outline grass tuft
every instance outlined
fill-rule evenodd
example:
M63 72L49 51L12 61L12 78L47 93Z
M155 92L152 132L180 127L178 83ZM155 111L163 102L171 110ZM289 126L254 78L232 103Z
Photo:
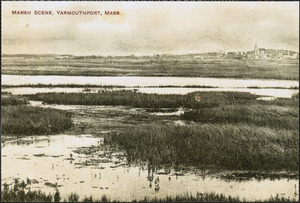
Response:
M27 106L1 106L1 122L2 134L13 134L32 135L34 134L39 135L57 133L69 128L72 126L71 118L71 114L67 112L59 110L53 109L35 107Z
M11 96L1 96L1 105L4 106L8 106L23 105L28 104L28 101L26 99L17 97L18 96L13 96L9 95Z

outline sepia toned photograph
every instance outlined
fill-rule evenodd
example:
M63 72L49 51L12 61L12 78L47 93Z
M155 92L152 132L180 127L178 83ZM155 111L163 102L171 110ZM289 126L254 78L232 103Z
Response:
M299 202L299 1L236 2L178 2L68 1L1 1L1 202Z

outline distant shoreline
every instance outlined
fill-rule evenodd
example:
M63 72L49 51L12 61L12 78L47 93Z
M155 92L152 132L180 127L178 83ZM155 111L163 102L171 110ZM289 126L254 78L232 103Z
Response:
M279 77L277 78L267 78L269 77L261 78L255 78L237 77L215 76L207 76L203 77L184 75L135 75L131 74L125 75L114 75L106 74L108 75L101 74L103 75L95 74L90 74L92 75L87 74L83 74L79 75L75 73L73 75L72 73L70 74L61 73L57 72L48 74L40 73L31 74L23 73L7 73L7 72L2 70L1 76L2 75L15 75L34 76L76 76L81 77L79 76L86 77L168 77L173 78L171 77L191 78L208 78L231 79L254 80L277 80L298 81L299 83L299 78L295 79L296 78L289 78L283 79Z

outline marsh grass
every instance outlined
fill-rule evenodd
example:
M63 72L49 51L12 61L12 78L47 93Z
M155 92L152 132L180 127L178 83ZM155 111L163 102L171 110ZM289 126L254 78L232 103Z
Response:
M61 199L59 191L57 190L54 195L44 193L40 191L25 191L23 186L20 184L16 185L12 188L5 187L5 188L1 190L1 202L60 202ZM168 196L164 198L150 198L146 197L142 199L134 199L130 202L243 202L247 201L238 197L233 197L229 195L220 194L216 193L199 193L193 194L186 192L186 193L173 196ZM104 195L99 199L93 198L92 196L88 197L84 196L81 200L79 195L75 193L71 193L68 198L63 200L63 202L118 202L120 201L112 200L105 195ZM295 198L290 198L280 197L278 194L274 197L272 196L268 199L263 202L297 202ZM263 201L254 201L257 202L261 202Z
M26 99L16 96L8 95L10 96L1 96L1 105L4 106L22 105L28 104L28 101Z
M135 199L130 202L240 202L241 200L237 197L227 196L223 194L209 193L202 193L190 194L187 191L186 193L178 195L172 196L168 196L164 198L156 198L158 197L151 198L145 197L142 199ZM91 196L89 197L85 197L82 202L112 202L105 195L100 199L95 199Z
M218 106L221 104L233 104L247 102L247 103L254 102L258 96L253 95L249 93L237 92L201 92L192 93L185 95L170 95L148 94L135 92L126 90L120 91L107 91L100 93L89 94L83 93L40 93L33 95L27 95L27 97L33 100L39 100L51 104L85 105L119 105L135 107L140 108L180 108L178 107L194 108L209 107ZM194 97L198 94L202 95L201 96L201 101L197 101Z
M269 103L266 101L259 101L263 104L272 104L280 106L292 106L300 108L299 107L299 92L295 94L290 98L278 98L274 100Z
M159 56L161 57L145 56L130 58L113 56L115 57L88 58L83 60L73 56L65 59L56 60L56 56L42 57L39 55L33 56L22 56L22 58L17 58L13 55L8 55L2 58L2 74L41 75L66 75L89 76L166 76L193 77L206 77L229 78L241 78L278 79L299 80L299 60L279 60L273 59L257 60L217 59L195 59L193 55ZM31 60L23 60L29 57Z
M34 134L38 135L47 134L57 133L69 128L72 126L71 118L71 114L67 112L59 110L53 109L35 107L27 106L1 106L1 122L2 134L15 134L30 135Z
M138 128L126 131L112 136L112 141L121 146L127 153L129 162L146 162L153 166L166 165L181 166L214 167L222 169L253 170L287 170L298 171L299 163L298 155L299 145L299 134L298 130L278 130L250 125L216 124L192 124L187 126L155 126L148 128Z
M241 199L238 197L227 196L223 194L211 193L198 193L195 195L187 193L181 195L177 195L174 197L168 196L165 198L155 198L149 199L145 198L144 200L137 202L249 202L244 199ZM296 202L296 198L290 198L280 197L278 194L274 197L272 196L268 199L264 201L253 201L256 202Z
M235 104L246 105L254 104L265 105L292 106L298 107L299 102L299 94L295 94L292 98L280 98L270 101L256 100L259 96L244 92L194 92L184 95L169 94L165 95L157 94L149 94L126 90L122 90L118 91L105 91L98 93L39 93L32 95L26 95L29 99L42 101L46 103L53 104L80 105L120 105L141 108L177 108L182 107L194 109L209 107L214 107L226 105L237 105ZM200 96L200 99L196 100L196 96Z
M55 199L52 197L56 196L56 199L54 200L58 200L57 198L57 194L54 195L54 196L51 194L47 194L39 190L37 191L26 191L24 190L26 186L25 182L24 181L22 182L16 182L11 189L9 187L5 185L4 188L1 189L1 202L51 202Z
M174 109L182 107L186 109L181 118L188 121L193 121L203 123L214 123L253 124L259 126L265 126L280 129L288 129L295 130L299 129L299 94L294 95L291 99L287 98L280 98L273 101L266 101L256 100L257 96L249 93L237 92L196 92L185 95L164 95L140 93L131 91L124 90L122 91L107 91L100 93L91 94L79 93L41 93L33 95L28 95L28 99L40 100L47 103L54 104L83 105L120 105L138 108L156 109L163 108ZM199 97L198 101L195 97Z
M271 128L282 129L299 130L299 107L294 107L273 105L253 104L248 105L224 105L216 107L208 108L200 108L194 111L190 111L186 112L182 115L182 119L204 123L216 123L249 124L253 124L257 126L267 126Z

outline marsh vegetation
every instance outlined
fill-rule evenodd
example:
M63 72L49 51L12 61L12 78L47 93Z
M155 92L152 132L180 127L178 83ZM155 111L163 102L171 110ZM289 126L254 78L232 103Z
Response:
M7 94L3 94L2 92L1 97L1 104L2 106L6 106L23 105L28 104L28 102L25 98L16 96L14 96Z
M250 103L255 101L258 96L249 93L237 92L210 92L192 93L185 95L168 95L150 94L142 93L126 90L120 91L106 91L99 93L92 94L78 93L40 93L33 95L28 95L28 98L34 100L42 101L49 104L83 105L120 105L133 107L140 108L177 108L181 107L194 109L204 107L209 107L218 106L222 104L227 104ZM200 101L195 100L195 95L199 95L201 97Z
M119 202L121 201L111 199L104 194L101 198L93 198L93 196L88 196L80 197L77 193L73 193L69 194L68 198L61 199L59 190L52 194L52 193L47 194L38 189L33 191L25 189L27 185L24 181L20 183L19 182L15 183L11 189L6 185L2 191L1 189L1 202ZM243 202L247 201L238 197L227 196L223 194L215 193L202 193L198 192L194 194L186 192L186 193L173 196L168 196L164 198L149 198L145 197L141 199L133 199L132 202ZM294 198L289 198L281 197L277 194L276 196L272 196L268 199L263 202L294 202L297 200ZM261 202L263 201L254 201L257 202Z
M1 106L1 122L2 134L25 135L40 135L57 133L72 127L71 114L61 110L41 108L29 106L19 105L14 106Z
M297 171L299 164L298 156L299 142L299 135L297 130L292 131L286 130L278 130L252 125L210 124L195 124L187 126L154 126L148 129L142 128L131 130L112 136L112 141L123 147L126 151L130 161L143 161L155 166L167 165L176 167L191 166L196 166L200 168L215 168L239 170L264 170L268 171L275 170L288 170Z
M196 59L193 55L169 56L162 56L158 57L154 56L129 57L123 56L109 57L86 57L84 56L80 57L70 56L58 59L58 55L6 55L2 57L2 74L38 75L63 75L96 76L123 76L127 75L142 76L170 76L193 77L206 77L229 78L245 78L276 79L299 80L299 59L287 60L267 59L263 60L221 59Z
M182 171L194 168L211 171L246 171L252 174L260 173L269 175L279 173L290 174L287 179L298 177L299 161L299 93L290 98L280 98L270 101L257 100L258 96L249 93L237 92L195 92L185 95L168 95L148 94L125 90L121 91L106 91L95 93L43 93L17 98L8 99L1 109L2 134L28 135L56 134L76 125L71 133L75 133L74 142L67 140L68 146L64 143L63 139L71 139L71 136L52 138L59 140L65 148L60 152L68 154L57 155L64 161L69 161L76 169L95 170L102 170L108 173L113 170L118 170L117 177L124 171L130 169L139 170L136 166L145 165L148 170L157 171L161 169L176 171L174 175L169 173L164 176L186 176ZM21 189L7 188L1 192L2 201L56 201L65 201L69 202L80 201L87 202L116 201L108 196L99 197L85 196L71 193L61 198L57 193L47 194L37 191L26 191L21 184ZM174 195L158 198L147 197L143 198L144 193L132 201L150 202L191 201L245 201L239 197L224 194L220 193L202 193ZM262 201L293 201L292 195L284 196L272 196ZM87 145L74 149L75 143L84 143L81 137L86 133L91 133L93 141L86 141ZM40 101L40 107L29 106L26 100L33 100ZM51 155L40 156L35 152L32 157L40 160ZM30 146L34 150L47 146L51 147L49 142L43 146ZM114 160L117 150L126 152ZM115 151L109 152L102 146L111 146ZM104 144L100 144L99 137L104 138ZM97 185L96 189L101 189L103 185ZM30 160L25 154L23 160ZM173 121L183 121L180 125ZM249 174L249 179L257 176ZM96 177L94 184L100 182ZM180 110L180 114L171 114ZM80 161L76 158L80 154ZM57 109L68 109L66 111ZM145 178L144 182L149 180Z
M180 119L194 123L186 126L166 125L157 125L147 128L136 128L121 132L111 137L112 141L125 149L130 161L143 161L153 165L169 165L177 167L186 165L202 167L215 167L225 169L254 170L288 170L297 171L299 164L298 156L299 142L299 109L298 105L299 99L299 93L288 99L277 99L273 101L264 101L256 100L257 96L248 93L236 92L197 92L184 95L165 95L147 94L130 91L108 91L95 94L71 93L43 93L27 96L31 99L38 100L52 104L108 105L119 105L143 108L150 108L146 111L152 111L156 109L169 107L174 109L179 108L185 109Z
M105 91L101 93L90 94L80 93L41 93L33 95L28 95L29 99L37 100L52 104L79 105L117 105L128 106L138 108L146 108L150 109L169 108L184 108L185 111L181 118L188 121L194 121L202 123L214 123L251 124L263 127L268 127L272 128L298 130L299 110L298 104L299 100L299 94L294 95L291 99L285 98L281 98L270 101L255 100L259 97L249 93L237 92L196 92L185 95L169 95L147 94L124 90L122 91Z

